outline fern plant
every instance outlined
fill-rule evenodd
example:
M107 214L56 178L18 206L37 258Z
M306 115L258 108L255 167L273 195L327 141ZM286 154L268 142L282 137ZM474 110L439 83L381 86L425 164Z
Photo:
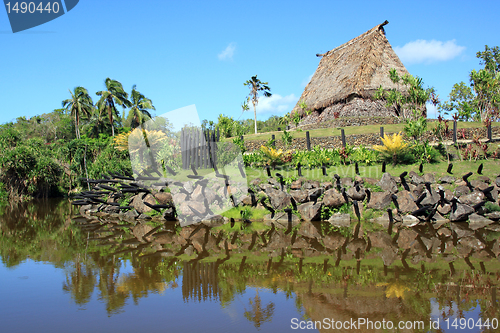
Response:
M405 154L409 147L409 144L404 142L401 132L395 133L392 136L384 135L384 138L382 138L383 146L378 145L374 145L373 148L381 153L383 160L390 161L395 165L401 162L405 155Z

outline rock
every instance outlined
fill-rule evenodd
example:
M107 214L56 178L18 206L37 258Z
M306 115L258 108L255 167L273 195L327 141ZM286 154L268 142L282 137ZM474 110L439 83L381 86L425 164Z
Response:
M362 201L365 199L366 195L365 189L360 187L358 192L355 187L352 187L348 189L347 192L348 197L352 199L353 200Z
M345 204L345 202L344 198L341 193L340 193L335 189L330 189L325 192L323 199L323 205L324 205L330 208L337 208Z
M477 179L479 181L489 184L491 183L491 179L487 176L483 176L485 175L481 176L478 176Z
M450 215L450 219L452 222L463 221L467 220L468 216L473 213L474 213L474 209L468 205L457 203L456 205L456 209L451 211Z
M495 185L498 187L500 187L500 176L498 177L497 177L495 181Z
M281 187L280 183L275 179L273 178L268 178L267 181L272 187L276 189L280 189Z
M146 214L143 213L141 214L136 218L138 219L147 220L151 220L152 218L152 217Z
M290 188L292 190L300 190L302 186L302 179L298 179L298 180L292 182Z
M454 195L457 197L471 193L471 191L468 186L464 185L460 185L455 188Z
M274 216L273 221L276 225L282 228L287 229L289 228L287 227L292 227L292 228L300 224L300 218L296 215L292 213L283 212L279 212Z
M493 212L492 212L485 214L485 218L486 217L489 219L497 221L500 220L500 211L495 211Z
M389 266L393 264L393 263L397 258L397 251L391 250L393 249L384 249L378 254L381 258L385 266Z
M285 192L278 190L273 190L268 193L268 194L272 207L276 210L281 210L291 205L291 195Z
M208 206L206 208L203 202L195 201L185 201L180 204L179 209L179 210L182 215L189 216L195 215L196 216L200 216L200 217L206 214Z
M412 227L416 225L420 222L418 218L412 215L405 215L404 217L403 215L402 222L404 227Z
M456 180L456 178L451 176L444 176L439 179L439 183L448 184L453 184Z
M387 191L391 193L396 193L398 190L397 183L389 173L384 173L377 185L385 191Z
M475 191L469 194L460 196L459 199L460 203L472 206L477 204L483 201L485 196L484 195L483 193L478 191Z
M155 194L154 195L155 199L157 200L159 204L164 205L165 205L169 204L173 202L173 198L171 194L166 192L159 192Z
M294 190L290 191L290 194L294 199L297 203L303 203L307 201L308 199L308 192L304 190Z
M192 181L188 181L183 183L183 187L187 192L191 194L193 191L193 183Z
M319 182L317 181L306 180L303 184L303 188L307 190L313 189L315 188L319 188L320 186Z
M443 205L439 205L437 209L437 210L440 214L445 215L449 213L450 213L451 209L451 205L449 204L445 204Z
M128 211L123 214L124 217L128 219L134 219L138 218L139 214L140 215L135 209L132 209Z
M246 206L252 206L253 202L252 197L249 195L245 195L240 198L242 204Z
M325 183L321 183L321 188L325 189L323 190L325 191L330 189L334 187L333 186L332 182L323 182Z
M352 179L353 178L347 177L340 179L340 183L342 187L350 187L354 186L354 183Z
M324 190L323 189L319 187L320 188L315 188L308 191L308 200L311 201L316 201L324 192Z
M439 194L433 189L431 187L431 191L430 195L428 191L426 191L426 196L421 202L421 204L422 206L433 205L437 204L439 202L440 198Z
M367 205L368 210L369 209L373 209L382 210L389 206L392 200L391 199L391 195L390 193L382 192L372 192L370 201Z
M419 184L413 189L411 191L413 194L415 198L417 198L421 196L426 190L425 186L423 184ZM411 186L416 186L412 184L410 184L410 188L411 190Z
M179 193L173 195L173 200L176 205L180 205L182 202L186 201L187 195L184 193L179 192Z
M329 223L337 227L349 227L351 223L351 219L350 214L345 214L335 213L337 214L333 214L328 220Z
M428 182L432 184L436 183L435 182L435 178L434 175L430 173L427 173L423 175L424 182Z
M250 182L250 186L251 185L255 187L258 187L262 181L260 178L257 178L253 180Z
M409 178L411 183L415 185L425 184L425 180L424 177L420 176L414 171L410 171L408 175Z
M489 185L486 183L482 181L478 180L472 180L470 183L473 188L480 191L486 189Z
M379 180L377 179L366 177L362 177L363 183L372 185L376 185L377 184Z
M152 205L153 205L157 204L156 200L153 195L152 195L148 193L144 198L145 199L141 199L142 195L137 195L132 202L131 206L135 208L140 214L150 212L153 210L149 207L144 204L144 202L146 202Z
M320 219L322 203L318 203L314 204L313 202L308 202L298 206L298 210L300 214L302 219L306 221L319 221Z
M168 208L163 211L163 218L170 221L171 220L175 220L175 212L174 208Z
M494 221L482 216L475 213L474 213L469 216L469 228L473 230L476 230L484 227L490 224L494 223Z
M439 228L442 225L449 222L449 220L445 218L438 212L437 211L431 219L432 222L434 223L435 227Z
M196 201L203 202L205 198L203 188L201 185L197 185L191 195L191 200Z
M467 237L473 235L474 233L469 227L468 223L464 222L458 222L454 223L450 223L450 229L454 232L456 233L458 239L465 237Z
M397 193L397 201L399 205L400 211L403 213L412 212L418 209L418 207L415 203L416 198L408 191L404 190Z

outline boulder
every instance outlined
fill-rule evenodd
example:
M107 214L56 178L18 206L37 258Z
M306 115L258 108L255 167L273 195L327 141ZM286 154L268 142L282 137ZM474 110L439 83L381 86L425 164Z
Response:
M444 184L453 184L456 180L456 178L452 176L444 176L440 178L438 182Z
M330 189L325 192L323 199L323 205L324 205L330 208L337 208L345 204L345 202L344 198L341 193L340 193L335 189Z
M142 195L139 195L135 196L132 202L131 206L135 208L139 214L146 213L152 211L152 208L148 207L143 203L146 202L152 205L158 204L157 203L155 198L152 194L148 193L142 200Z
M321 217L321 211L322 203L320 202L315 204L312 202L308 202L298 206L298 210L300 214L302 219L306 221L319 221Z
M362 201L365 199L366 195L365 189L361 187L359 187L359 191L356 190L356 187L352 187L348 189L347 192L348 197L352 199L353 200Z
M404 190L405 191L400 191L397 195L397 199L399 206L401 212L403 213L412 212L418 209L418 207L415 203L416 198L408 191Z
M384 173L377 185L385 191L387 191L391 193L396 193L398 190L397 183L389 173Z
M482 216L475 213L474 213L470 215L469 216L469 228L473 230L476 230L484 227L490 224L494 223L494 221Z
M479 191L474 191L472 193L460 196L459 199L460 203L465 204L471 206L478 204L483 201L485 197L483 193Z
M454 211L453 208L450 214L450 221L454 222L463 221L467 220L468 216L474 213L474 209L468 205L457 203Z
M460 185L455 188L454 195L457 197L471 193L471 191L468 186L464 185Z
M159 192L154 194L155 199L157 200L159 204L163 205L167 205L173 202L173 198L171 193L163 192Z
M349 227L351 223L351 218L349 214L345 214L335 213L337 214L333 214L328 220L329 223L337 227Z
M290 194L294 199L297 203L303 203L307 201L308 199L308 192L304 190L294 190L290 191Z
M283 191L277 190L272 190L268 192L268 194L272 207L276 210L281 210L291 205L291 195Z
M386 192L372 192L371 195L370 201L367 205L368 210L369 209L373 209L382 210L389 206L391 202L391 194Z

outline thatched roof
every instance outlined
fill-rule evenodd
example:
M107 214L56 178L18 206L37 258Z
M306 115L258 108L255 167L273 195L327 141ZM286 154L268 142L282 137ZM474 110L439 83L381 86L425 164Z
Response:
M293 110L300 110L299 103L304 102L311 111L320 110L351 97L371 98L380 85L385 89L398 88L388 77L390 68L395 68L400 75L408 73L406 69L387 40L383 26L389 22L386 21L361 35L334 49L323 54L317 54L318 57L322 57L317 69L304 91L299 101Z

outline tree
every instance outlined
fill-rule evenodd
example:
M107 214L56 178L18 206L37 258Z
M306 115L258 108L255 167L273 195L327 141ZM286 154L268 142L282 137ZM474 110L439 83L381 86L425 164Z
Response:
M389 71L389 76L392 82L398 85L398 89L385 90L382 86L380 86L374 96L377 99L383 99L387 101L387 107L395 107L396 116L405 120L414 120L426 116L425 105L428 101L432 101L433 103L437 103L437 97L434 92L434 88L423 89L423 79L407 74L400 76L394 68ZM399 88L401 82L406 88L406 92L402 92Z
M499 119L500 97L500 50L498 46L490 48L486 44L485 51L476 53L476 57L480 60L480 64L485 66L478 71L472 70L469 75L469 87L463 82L455 84L449 96L449 100L440 105L440 109L446 114L454 110L457 112L458 118L466 121L470 120L488 122Z
M132 89L131 98L131 107L128 117L131 122L131 129L135 128L143 124L147 120L152 118L152 116L148 110L156 110L152 103L152 101L136 90L136 85L133 85Z
M249 100L251 100L253 105L254 111L254 116L255 134L257 134L257 126L256 111L256 107L258 103L258 98L259 92L262 92L265 97L269 97L273 95L270 92L270 87L268 86L268 82L263 82L257 79L257 75L251 77L251 79L246 81L244 85L249 87L250 91L249 96Z
M87 116L91 114L93 107L93 103L92 99L85 88L79 86L75 88L72 93L70 89L71 98L66 100L62 101L62 106L68 110L75 119L75 128L76 136L79 140L80 136L79 125L81 116Z
M108 113L108 117L111 124L112 134L114 138L114 120L113 122L114 115L119 117L115 104L120 105L125 108L132 106L132 103L127 99L129 95L125 92L121 83L108 77L105 81L106 90L96 92L97 95L101 97L98 105L102 108L106 108Z

